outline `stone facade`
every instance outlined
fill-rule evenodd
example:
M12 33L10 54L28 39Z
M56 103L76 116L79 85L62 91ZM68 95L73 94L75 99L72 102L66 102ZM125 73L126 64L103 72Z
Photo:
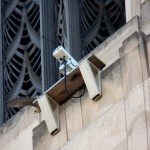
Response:
M42 1L38 0L1 0L2 5L0 5L2 9L0 16L1 16L2 34L0 40L1 46L1 56L3 59L3 64L1 58L0 61L1 76L3 76L0 83L3 82L4 87L0 86L0 93L2 98L0 102L1 111L0 116L1 124L6 121L18 112L21 108L8 108L6 104L19 97L20 101L24 97L34 98L45 91L59 79L59 75L56 63L56 61L52 55L55 48L60 45L64 46L78 62L82 57L86 55L124 24L125 22L124 0L119 1L111 0L98 0L93 0L92 4L89 0L49 0Z
M54 136L50 135L43 119L42 113L35 113L33 107L28 107L24 108L10 120L0 128L0 147L4 150L22 150L26 149L41 150L94 150L148 150L150 146L150 109L149 80L150 48L150 39L148 26L150 18L148 14L150 5L149 0L141 1L130 1L126 0L126 11L127 23L91 52L104 62L106 63L106 66L102 72L102 97L96 102L91 100L87 91L77 104L70 100L60 106L60 123L61 129L59 133ZM83 61L87 56L80 60Z

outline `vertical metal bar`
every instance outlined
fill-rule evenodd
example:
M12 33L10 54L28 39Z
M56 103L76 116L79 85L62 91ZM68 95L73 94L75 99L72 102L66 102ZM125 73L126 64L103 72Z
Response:
M79 15L79 1L77 0L64 0L64 4L66 17L66 21L67 35L67 48L70 52L70 53L76 60L80 60L81 58L81 43L80 32Z
M41 56L42 74L42 89L43 93L45 91L52 85L56 82L57 78L56 73L55 60L53 56L53 52L57 45L56 42L56 24L54 11L55 7L55 0L41 0L40 3L40 26L41 48Z

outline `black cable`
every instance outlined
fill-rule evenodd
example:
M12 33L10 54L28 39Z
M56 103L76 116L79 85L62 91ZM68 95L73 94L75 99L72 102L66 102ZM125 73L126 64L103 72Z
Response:
M59 67L58 63L59 65L58 61L55 61L55 64L58 69L59 69L60 65Z
M66 64L66 60L64 59L63 58L64 66L64 82L66 91L69 97L69 95L70 95L67 88L67 84L66 77L67 79L66 70L66 66L67 68Z
M64 82L66 91L68 95L69 96L70 96L67 86L67 82L66 78L67 78L66 72L67 70L66 71L67 64L66 66L67 61L63 58L59 59L62 60L64 64ZM72 97L72 98L81 99L81 98L85 93L85 88L84 86L83 93L81 95Z
M71 98L81 98L85 93L85 86L83 89L83 93L77 97L75 96Z

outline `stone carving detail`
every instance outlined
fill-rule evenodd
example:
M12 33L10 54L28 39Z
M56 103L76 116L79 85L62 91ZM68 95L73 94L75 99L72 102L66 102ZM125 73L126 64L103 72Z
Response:
M41 62L40 39L40 15L38 1L36 0L33 1L29 0L3 0L3 43L4 67L4 98L7 102L17 97L35 97L41 93ZM15 109L6 107L5 119L7 120L19 110Z

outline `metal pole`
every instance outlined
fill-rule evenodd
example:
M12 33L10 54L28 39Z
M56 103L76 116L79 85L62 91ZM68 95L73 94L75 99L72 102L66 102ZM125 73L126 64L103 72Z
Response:
M56 82L57 78L56 72L55 61L54 57L53 56L53 52L57 45L56 36L56 26L54 10L55 6L55 0L40 0L40 26L41 48L41 52L42 78L42 89L43 93L45 91Z

